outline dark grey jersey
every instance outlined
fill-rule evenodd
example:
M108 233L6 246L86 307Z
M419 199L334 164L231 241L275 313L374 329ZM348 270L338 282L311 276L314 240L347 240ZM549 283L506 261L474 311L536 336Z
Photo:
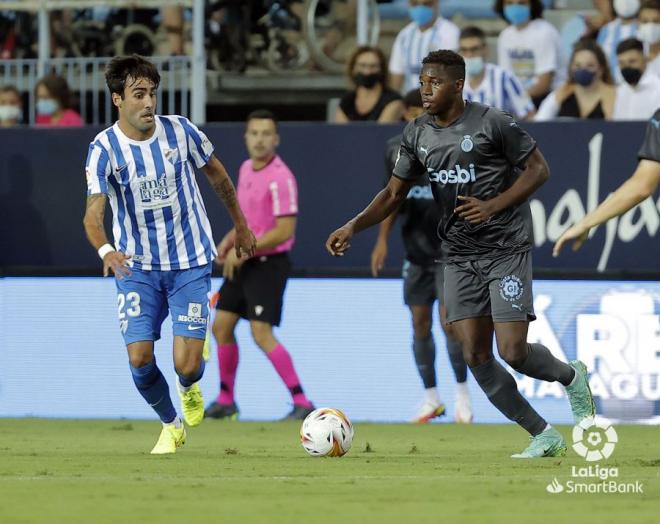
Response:
M638 154L638 158L660 162L660 109L657 109L647 126L644 142Z
M407 196L399 211L402 219L402 236L406 259L415 264L424 266L434 264L440 257L440 240L437 234L437 226L440 218L438 208L434 201L432 191L427 178L420 177L409 191ZM402 134L387 141L385 160L387 177L386 184L393 171L401 142Z
M406 125L393 174L401 179L413 181L423 175L429 178L435 202L439 206L440 218L437 231L441 241L443 259L450 261L472 260L484 257L493 257L529 250L532 244L530 216L526 211L527 203L509 208L482 224L473 225L457 216L453 210L463 202L457 200L458 195L475 197L481 200L489 200L510 187L520 173L526 160L536 147L535 141L508 114L491 107L474 102L467 102L463 114L447 128L438 127L430 115L426 114Z

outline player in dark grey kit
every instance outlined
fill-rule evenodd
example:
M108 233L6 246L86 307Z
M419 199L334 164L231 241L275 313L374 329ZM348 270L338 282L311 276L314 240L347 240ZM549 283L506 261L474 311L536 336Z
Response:
M350 240L354 234L381 221L401 204L417 177L428 176L441 214L438 230L445 267L445 301L448 322L453 322L463 347L464 357L475 379L495 407L530 433L531 441L528 447L513 458L530 458L565 455L566 444L561 434L544 420L518 391L515 380L492 356L492 338L495 333L500 357L519 373L546 381L558 381L565 386L576 422L596 414L585 365L578 361L567 364L555 358L545 346L526 342L529 321L534 319L531 271L531 229L526 222L524 208L527 198L549 178L549 169L534 140L507 114L484 105L463 100L462 95L466 67L461 56L451 51L442 50L431 53L424 59L420 76L420 89L426 114L406 126L394 172L388 184L362 212L329 236L325 246L333 256L342 256L350 246Z
M558 256L564 243L574 239L573 250L578 250L586 240L591 229L616 216L621 215L653 194L660 183L660 109L657 109L654 115L647 125L645 140L638 154L639 162L637 168L632 177L619 187L613 195L588 214L576 224L569 228L557 241L553 250L553 255Z
M404 301L411 311L413 327L413 352L417 369L425 389L425 397L412 422L425 423L445 413L445 406L438 395L435 365L435 343L432 333L433 304L438 300L440 323L446 335L448 356L455 375L457 386L454 414L457 423L470 423L473 419L467 380L467 369L460 344L451 325L445 323L446 311L442 301L444 284L442 264L438 262L440 255L440 241L436 232L439 216L428 179L419 179L411 189L400 209L381 222L378 237L371 255L371 268L373 276L377 276L387 256L389 235L398 215L401 216L405 259L403 265ZM404 118L409 122L424 113L419 89L414 89L404 96ZM385 158L387 182L392 174L401 142L402 134L387 141Z

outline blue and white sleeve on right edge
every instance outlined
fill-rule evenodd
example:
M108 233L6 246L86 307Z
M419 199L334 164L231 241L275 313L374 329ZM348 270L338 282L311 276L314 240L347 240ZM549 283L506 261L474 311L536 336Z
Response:
M109 156L106 150L99 143L90 143L85 167L85 171L87 186L87 195L98 194L108 194L108 184L107 179L111 172Z
M200 168L207 164L214 150L214 147L206 135L187 118L181 117L179 119L186 133L188 144L188 157L194 164L196 168Z

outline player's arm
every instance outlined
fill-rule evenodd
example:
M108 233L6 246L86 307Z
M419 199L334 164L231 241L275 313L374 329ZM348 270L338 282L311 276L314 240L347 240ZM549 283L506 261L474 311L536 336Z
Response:
M257 251L260 251L273 248L285 242L294 236L296 227L297 217L295 216L280 216L276 217L276 226L265 233L257 241L256 247Z
M384 189L380 191L366 208L343 226L330 234L326 242L326 248L332 256L343 256L350 246L350 240L353 235L376 224L381 222L398 208L405 199L413 184L413 180L404 180L393 175Z
M87 238L91 245L102 255L103 263L103 276L108 276L110 269L120 279L131 274L130 270L127 266L127 262L130 257L111 248L104 226L104 216L107 199L106 195L102 193L92 194L87 197L86 209L83 222Z
M234 236L234 245L238 258L244 255L248 258L254 255L256 242L255 238L251 230L248 228L246 220L239 206L234 186L225 168L215 155L211 155L208 161L201 169L208 179L213 189L228 211L234 224L235 235Z
M473 197L457 196L462 203L454 210L460 217L473 224L478 224L486 221L509 207L522 203L549 179L549 169L546 161L539 149L535 148L526 160L525 169L510 188L489 200L483 201Z
M573 251L579 249L588 236L590 229L599 225L616 216L623 214L653 194L660 183L660 163L651 160L641 159L633 175L620 186L610 197L589 213L580 221L565 231L557 241L553 249L553 256L558 256L564 244L573 239Z

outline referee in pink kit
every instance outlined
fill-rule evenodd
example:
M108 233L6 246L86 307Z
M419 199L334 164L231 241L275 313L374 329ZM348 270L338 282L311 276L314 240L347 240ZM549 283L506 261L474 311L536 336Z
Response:
M239 204L245 215L249 227L257 237L256 254L250 259L238 259L234 249L234 229L228 232L218 246L218 262L222 263L224 280L219 292L218 309L212 328L216 340L221 383L218 398L206 408L205 417L237 419L239 411L234 398L235 379L239 358L239 352L234 333L235 327L241 317L249 320L253 339L268 358L292 395L294 407L286 418L292 420L303 419L315 408L304 393L289 352L275 337L272 328L280 324L284 292L290 269L288 253L293 246L298 208L296 180L289 168L276 153L279 138L276 118L269 110L255 110L247 118L245 138L250 158L240 166L237 191Z

